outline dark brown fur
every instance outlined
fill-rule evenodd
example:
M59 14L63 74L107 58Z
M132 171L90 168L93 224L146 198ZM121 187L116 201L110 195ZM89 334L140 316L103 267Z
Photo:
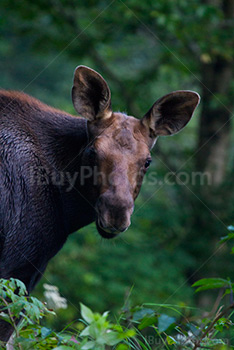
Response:
M150 161L150 150L158 136L177 132L187 124L199 100L197 93L183 91L175 92L164 97L154 104L144 118L140 120L121 113L112 113L110 91L108 85L98 73L82 65L75 70L72 94L74 106L79 114L88 119L73 116L48 106L29 96L18 92L0 91L0 194L1 198L0 213L0 278L8 278L13 277L22 280L30 293L45 269L49 260L61 249L69 234L96 220L98 232L104 237L111 238L128 228L135 200L139 192L143 178ZM9 325L0 321L0 340L7 341L12 331ZM88 170L90 176L84 175L83 169ZM98 170L98 176L93 170Z

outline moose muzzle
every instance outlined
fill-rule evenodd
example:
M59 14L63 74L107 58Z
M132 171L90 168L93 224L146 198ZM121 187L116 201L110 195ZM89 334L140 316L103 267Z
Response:
M96 223L98 231L102 237L107 238L112 238L122 232L126 231L130 225L131 221L131 215L133 211L134 207L134 202L130 195L131 194L127 195L123 198L115 194L114 197L111 191L107 191L100 196L98 200L96 205L97 215Z

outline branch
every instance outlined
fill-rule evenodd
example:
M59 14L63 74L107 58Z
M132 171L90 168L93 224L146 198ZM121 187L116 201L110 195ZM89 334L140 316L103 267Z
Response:
M200 345L202 341L209 333L213 328L217 321L221 318L229 311L234 308L234 303L233 303L230 305L225 309L221 312L218 311L217 315L216 316L209 326L208 326L206 330L202 335L199 340L196 341L193 350L195 350L202 346Z

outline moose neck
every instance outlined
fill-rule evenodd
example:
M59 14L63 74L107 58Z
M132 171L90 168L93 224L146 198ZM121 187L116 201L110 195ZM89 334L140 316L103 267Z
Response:
M83 185L80 182L80 175L82 164L82 153L88 143L87 122L84 118L75 117L61 113L58 118L54 118L52 128L47 126L47 136L42 144L44 145L47 159L52 166L52 182L59 193L60 202L60 207L63 215L62 219L67 235L85 226L94 221L95 217L94 205L95 199L93 195L91 186Z

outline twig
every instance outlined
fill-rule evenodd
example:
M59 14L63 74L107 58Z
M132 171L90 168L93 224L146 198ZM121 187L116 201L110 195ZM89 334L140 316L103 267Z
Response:
M209 317L211 317L215 315L216 311L217 310L219 305L220 305L221 299L223 298L224 292L224 288L221 288L219 291L218 297L217 298L211 311L209 314ZM232 301L229 303L231 304L234 302Z
M199 340L197 340L194 346L193 350L195 350L202 346L200 345L203 339L207 336L214 326L218 320L224 316L227 312L233 308L234 308L234 303L233 303L230 305L225 309L221 312L218 311L218 313L214 319L211 323L207 328L206 330L202 335Z
M9 304L5 298L1 297L0 298L6 306L7 307L7 311L11 321L12 325L12 326L14 329L15 334L17 338L20 336L19 332L17 328L17 324L15 322L14 317L13 317L11 312L10 309ZM18 344L19 348L19 349L23 350L23 347L22 349L21 344Z

